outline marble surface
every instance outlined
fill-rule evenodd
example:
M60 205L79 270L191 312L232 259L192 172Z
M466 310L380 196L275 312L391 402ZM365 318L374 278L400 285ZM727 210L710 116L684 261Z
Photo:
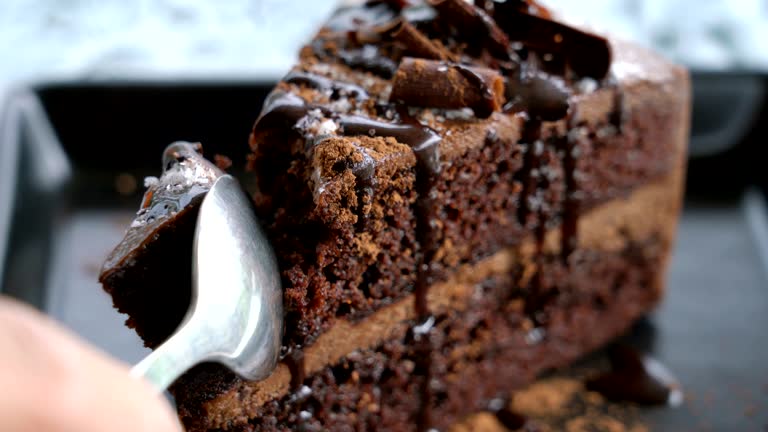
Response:
M667 57L698 70L713 70L718 71L734 69L768 71L768 50L761 41L768 40L768 2L759 0L542 0L548 5L563 12L566 16L592 25L626 39L635 41L664 53Z
M248 79L261 76L277 76L290 66L297 50L334 8L336 1L300 0L134 0L3 0L0 4L0 83L69 79L143 79ZM589 22L618 35L657 48L674 59L700 69L768 68L768 49L758 47L758 41L768 40L768 3L760 0L543 0L572 18Z
M210 81L276 78L282 75L294 61L298 49L328 16L341 0L53 0L1 0L0 5L0 115L11 88L42 82L97 80ZM656 49L677 61L699 70L768 70L768 50L760 43L768 39L768 2L762 0L540 0L577 22L585 22L597 28Z

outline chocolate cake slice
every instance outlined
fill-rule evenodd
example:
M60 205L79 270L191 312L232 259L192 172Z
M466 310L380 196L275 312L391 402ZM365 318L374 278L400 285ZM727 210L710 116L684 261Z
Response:
M244 381L217 364L200 365L181 378L172 388L182 421L189 431L350 430L444 430L471 413L489 408L548 369L562 367L613 339L658 304L681 203L689 114L689 83L686 71L632 44L612 40L563 24L533 1L475 2L435 0L428 2L373 1L340 9L300 53L300 61L269 96L251 134L249 164L258 179L253 190L255 208L277 253L284 288L285 326L282 361L269 378L259 382ZM158 345L171 333L188 306L192 229L199 198L165 215L159 227L133 229L104 268L101 281L149 347ZM185 166L212 167L198 155L170 158Z

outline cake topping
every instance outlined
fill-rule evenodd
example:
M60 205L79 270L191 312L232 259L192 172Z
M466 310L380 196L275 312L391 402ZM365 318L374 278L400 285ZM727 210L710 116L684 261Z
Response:
M487 118L494 111L499 111L503 103L504 93L504 80L498 72L490 69L407 57L402 60L394 79L390 100L399 103L411 106L424 106L437 108L456 109L467 107L472 108L478 118Z
M341 50L338 55L341 60L347 65L352 68L358 68L369 71L385 78L391 78L394 74L397 68L397 63L390 58L383 55L380 52L378 47L374 45L365 45L359 48Z
M217 178L223 174L221 170L201 156L202 148L200 143L177 142L168 146L163 154L163 174L159 179L150 178L146 183L149 187L144 196L140 209L122 241L108 257L102 269L103 275L117 268L146 242L150 240L163 227L173 223L182 213L200 203Z
M552 121L564 118L568 112L568 98L582 78L599 82L607 77L611 61L610 47L606 39L568 26L552 19L550 12L532 0L478 1L473 4L464 0L429 0L413 6L395 2L394 7L387 2L370 2L364 7L341 13L342 18L334 19L322 41L314 46L314 51L323 58L336 58L350 67L362 69L388 79L395 75L391 100L408 105L450 109L470 107L481 119L500 109L499 105L507 101L504 111L513 113L527 110L530 118ZM505 92L496 92L498 79L492 72L503 75L507 82ZM442 61L451 66L446 68L438 63Z
M403 46L405 54L427 59L450 61L456 61L456 56L447 49L439 42L431 40L409 22L402 18L398 18L393 24L392 28L389 30L389 34L392 38Z
M463 0L430 0L430 4L438 11L439 19L453 28L456 37L464 39L471 44L479 43L488 49L489 53L495 57L505 59L509 59L509 38L497 25L495 21L483 10Z
M530 118L551 121L563 118L567 115L569 106L568 99L570 93L562 79L552 76L541 71L526 70L520 70L519 75L511 75L506 82L506 95L508 101L504 108L504 112L518 112L527 111Z
M296 71L291 71L283 79L283 81L299 85L303 85L314 88L318 90L331 92L330 99L338 99L342 97L353 97L358 100L365 100L369 97L365 89L355 84L332 80L328 78L319 75L306 72Z
M272 130L290 127L305 138L308 147L314 146L333 134L348 136L393 137L399 142L410 146L423 166L433 172L437 172L439 168L438 144L442 139L437 132L407 115L405 111L398 112L402 123L385 122L362 116L335 113L322 106L309 104L296 95L278 90L272 93L265 102L262 114L255 124L253 134L257 136L268 133ZM330 128L321 126L329 119L338 127ZM328 135L318 133L321 129L328 131Z
M558 22L522 11L514 1L495 4L494 17L499 26L504 30L512 41L519 41L527 48L541 54L542 58L560 57L574 74L580 77L588 77L601 80L608 74L611 61L610 47L606 39L598 36L581 31Z
M398 124L379 121L360 116L352 116L342 115L339 119L342 134L351 136L362 135L392 137L399 142L411 146L421 165L433 172L439 171L439 143L441 139L440 135L432 129L417 122L413 124Z

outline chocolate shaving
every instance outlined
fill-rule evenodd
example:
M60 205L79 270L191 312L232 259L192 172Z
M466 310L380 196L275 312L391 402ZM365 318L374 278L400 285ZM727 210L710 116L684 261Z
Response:
M465 38L469 42L480 42L495 58L509 59L509 39L492 18L483 10L463 0L430 0L429 2L438 12L440 19L457 30L457 37Z
M611 53L608 41L604 38L590 34L540 16L536 16L522 11L514 6L515 1L496 4L494 16L499 26L505 30L510 40L522 42L525 46L535 51L562 57L573 73L580 77L588 77L596 79L604 79L609 71L611 60Z
M404 46L406 54L412 56L435 60L452 61L456 61L456 56L447 49L440 43L430 39L410 23L402 18L398 18L389 31L389 35L395 40Z
M390 97L390 101L411 106L422 106L449 109L471 108L478 118L487 118L492 112L500 110L504 100L504 82L502 76L496 71L485 68L468 66L457 64L405 57L396 72Z

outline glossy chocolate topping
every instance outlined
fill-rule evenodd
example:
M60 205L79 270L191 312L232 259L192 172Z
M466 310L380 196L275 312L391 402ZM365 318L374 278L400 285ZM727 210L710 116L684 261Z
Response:
M611 363L611 370L591 378L585 383L588 390L599 392L608 399L616 401L625 401L648 405L669 405L676 406L681 404L683 400L682 391L678 382L663 364L627 345L614 345L608 351Z
M333 129L335 135L346 136L393 137L399 142L410 146L418 158L425 167L433 171L439 170L439 143L441 139L440 135L429 127L416 123L398 123L381 121L362 116L332 113L328 108L320 106L308 104L298 96L277 90L270 96L266 102L261 116L254 128L254 133L259 133L276 128L291 127L298 132L302 132L309 146L315 145L332 134L317 137L307 125L307 117L313 114L318 114L324 117L315 119L315 123L330 119L337 127Z
M204 196L210 189L217 178L224 173L201 155L202 147L199 143L176 142L168 146L163 153L163 172L160 178L149 177L145 181L148 188L144 196L141 207L120 244L114 249L105 262L101 271L101 278L120 268L125 260L140 252L142 245L151 240L164 227L171 226L183 213L200 204Z
M367 92L361 87L355 84L332 80L328 78L315 74L298 71L292 71L282 79L284 81L290 83L308 86L323 91L331 91L330 95L331 99L338 99L342 97L353 97L358 100L365 100L369 98Z

